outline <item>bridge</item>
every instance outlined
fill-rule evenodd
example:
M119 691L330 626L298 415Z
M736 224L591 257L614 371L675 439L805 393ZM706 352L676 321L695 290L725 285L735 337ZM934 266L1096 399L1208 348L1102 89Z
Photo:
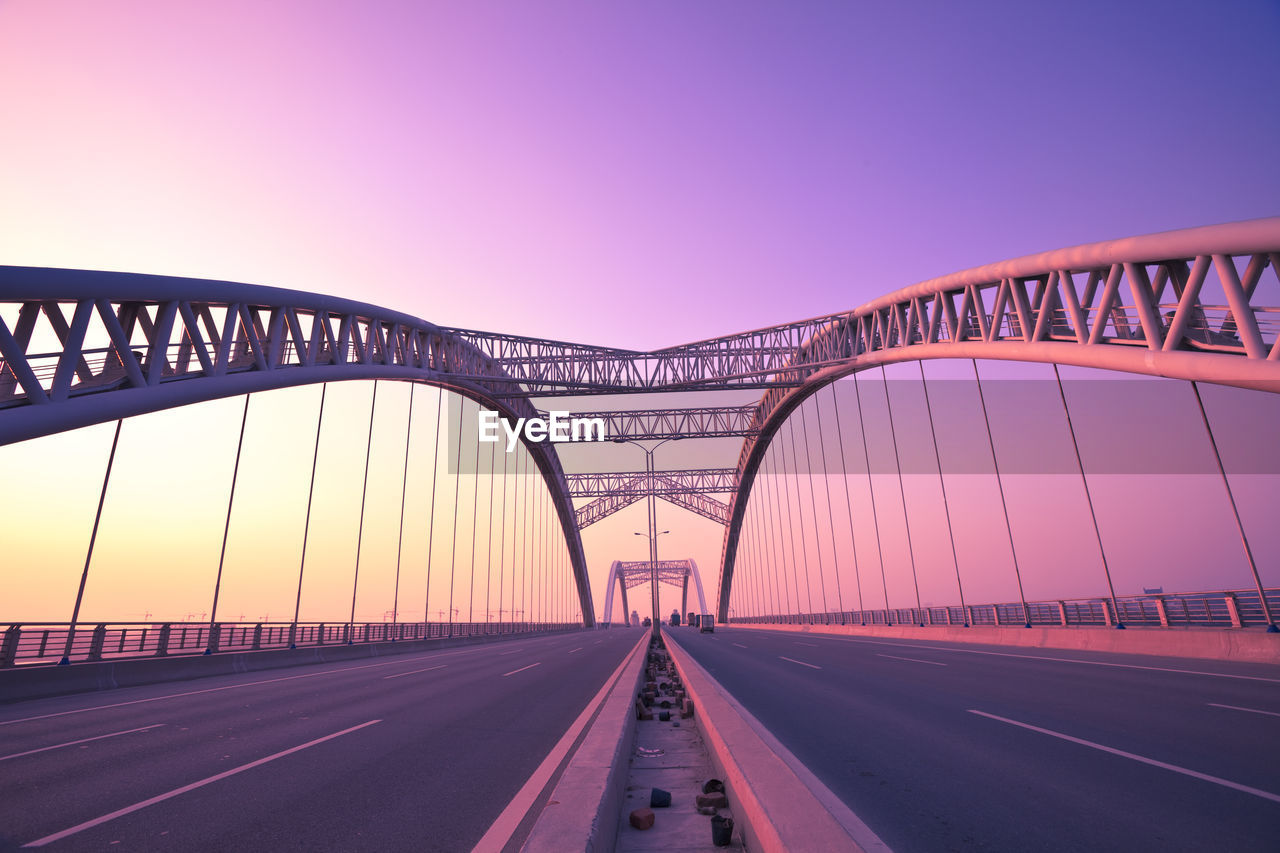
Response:
M156 846L217 838L219 848L267 849L271 838L319 848L542 849L557 821L618 819L623 774L652 667L669 660L715 772L725 776L741 842L754 849L1273 848L1280 787L1274 731L1279 660L1272 448L1280 386L1280 216L1111 241L995 263L903 288L851 311L645 352L447 327L357 300L246 284L91 271L0 267L0 444L40 470L69 457L93 493L83 504L74 566L50 569L48 532L10 524L0 677L3 785L0 839L15 846ZM188 447L176 471L159 449L129 443L151 419L185 414L228 451L216 497L158 575L141 564L167 537L149 520L176 500L166 482L216 453ZM479 412L494 411L511 429L561 408L603 424L607 443L545 441L525 430L513 450L481 439ZM714 593L706 598L695 559L660 557L659 500L673 523L719 540ZM688 579L715 631L661 628L660 585L680 587L679 614L689 613ZM628 630L627 589L649 584L651 631ZM616 529L642 499L648 510L646 533ZM694 464L659 468L659 448L672 441ZM631 533L648 538L648 560L620 559ZM624 826L589 843L635 850ZM127 600L146 614L112 614Z

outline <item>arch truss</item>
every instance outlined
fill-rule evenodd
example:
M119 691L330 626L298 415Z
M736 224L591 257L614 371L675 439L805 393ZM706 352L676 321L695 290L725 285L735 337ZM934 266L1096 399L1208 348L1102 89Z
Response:
M688 599L689 579L693 579L698 600L700 614L708 611L699 572L695 561L691 559L676 560L665 560L654 563L647 561L624 562L615 560L611 565L607 583L603 623L607 628L612 617L613 590L616 584L619 588L624 615L624 625L630 612L627 601L627 590L633 587L655 582L681 587L682 593L680 614L688 613Z
M592 610L578 531L651 493L724 523L718 615L725 618L740 527L755 473L774 432L792 410L824 384L875 364L935 358L976 358L1063 364L1269 390L1280 390L1280 216L1079 246L982 266L901 289L851 311L645 352L438 326L376 306L314 294L247 285L127 274L7 267L0 271L0 444L205 399L314 382L361 378L400 378L442 385L519 418L537 414L529 398L727 390L763 391L755 405L711 408L696 406L602 413L612 434L620 438L741 437L743 442L733 474L684 471L566 477L551 444L528 445L551 489L572 555L585 614ZM731 495L728 504L709 496L717 490ZM592 502L574 508L575 493Z

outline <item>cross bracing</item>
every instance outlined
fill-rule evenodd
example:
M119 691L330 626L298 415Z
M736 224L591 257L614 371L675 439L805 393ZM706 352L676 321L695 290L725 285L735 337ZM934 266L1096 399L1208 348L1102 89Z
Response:
M637 477L636 472L612 472L569 474L565 476L572 497L599 497L607 495L634 492L641 496L652 494L661 496L686 492L709 493L732 492L736 485L736 468L717 468L662 471L656 471L651 483L643 473Z
M571 417L599 419L604 422L606 436L613 440L629 439L636 440L656 440L691 437L706 438L726 438L743 437L758 432L753 423L756 406L752 404L738 406L671 408L612 411L585 411L572 413Z
M833 380L881 363L938 358L975 358L1063 364L1269 390L1280 388L1280 301L1274 296L1280 264L1280 216L1085 245L992 264L912 285L848 311L646 352L441 327L389 309L317 294L231 283L102 272L0 267L0 444L146 412L260 390L347 379L393 378L440 385L494 407L509 419L537 416L530 397L761 389L758 404L727 411L688 408L607 413L621 437L740 436L743 440L730 497L721 566L721 616L730 591L743 507L764 451L777 427L805 398ZM589 597L577 531L660 487L664 497L713 518L721 513L704 492L666 486L662 478L629 480L575 511L554 445L533 443L528 446L553 493L583 594Z
M713 492L732 492L736 487L736 469L707 469L695 471L658 471L651 478L645 473L578 475L567 475L573 497L596 497L594 501L577 508L577 521L580 531L649 495L653 495L708 519L723 524L729 520L729 504L710 496Z

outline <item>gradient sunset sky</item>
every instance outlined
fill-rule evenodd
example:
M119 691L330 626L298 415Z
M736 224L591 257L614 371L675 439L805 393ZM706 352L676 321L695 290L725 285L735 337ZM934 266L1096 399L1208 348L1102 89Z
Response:
M645 350L854 307L907 284L983 263L1079 243L1280 213L1279 7L1275 2L682 3L167 2L0 0L0 264L120 270L241 281L352 297L444 324ZM241 400L127 422L119 463L134 472L104 516L104 571L130 591L116 600L99 589L93 618L141 618L109 609L142 596L133 561L172 567L191 519L222 513ZM3 618L68 619L65 588L77 578L111 434L108 425L0 450L7 476L0 512L7 568L26 598ZM261 483L305 482L318 388L261 403L262 466L283 465ZM584 533L599 611L608 561L646 557L641 504ZM664 555L696 557L713 596L721 530L669 506L660 508ZM397 507L406 387L387 391L387 499ZM345 388L353 447L340 451L362 461L370 386ZM1101 594L1094 580L1062 592L1048 569L1037 595ZM341 518L351 481L334 472L334 515ZM619 468L641 467L639 450L618 447ZM246 555L274 537L268 530L240 541ZM1235 575L1214 586L1248 586Z

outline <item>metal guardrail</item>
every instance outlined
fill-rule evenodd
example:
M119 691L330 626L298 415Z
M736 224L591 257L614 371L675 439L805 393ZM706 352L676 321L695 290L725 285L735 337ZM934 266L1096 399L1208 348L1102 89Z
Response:
M961 625L1014 626L1025 625L1028 619L1033 626L1080 627L1084 626L1207 627L1241 628L1267 625L1257 590L1240 590L1159 594L1118 597L1114 603L1106 597L1028 602L1026 618L1019 602L944 607L908 608L730 617L730 622L746 624L813 624L878 625L911 624L929 626ZM1265 589L1266 599L1273 612L1280 612L1280 588Z
M528 622L480 623L271 623L221 623L211 626L205 623L167 622L159 623L85 623L76 627L69 658L76 662L202 654L206 652L232 652L359 643L552 632L582 627L581 623L536 623ZM0 643L0 668L29 665L56 664L61 660L71 623L10 623Z

